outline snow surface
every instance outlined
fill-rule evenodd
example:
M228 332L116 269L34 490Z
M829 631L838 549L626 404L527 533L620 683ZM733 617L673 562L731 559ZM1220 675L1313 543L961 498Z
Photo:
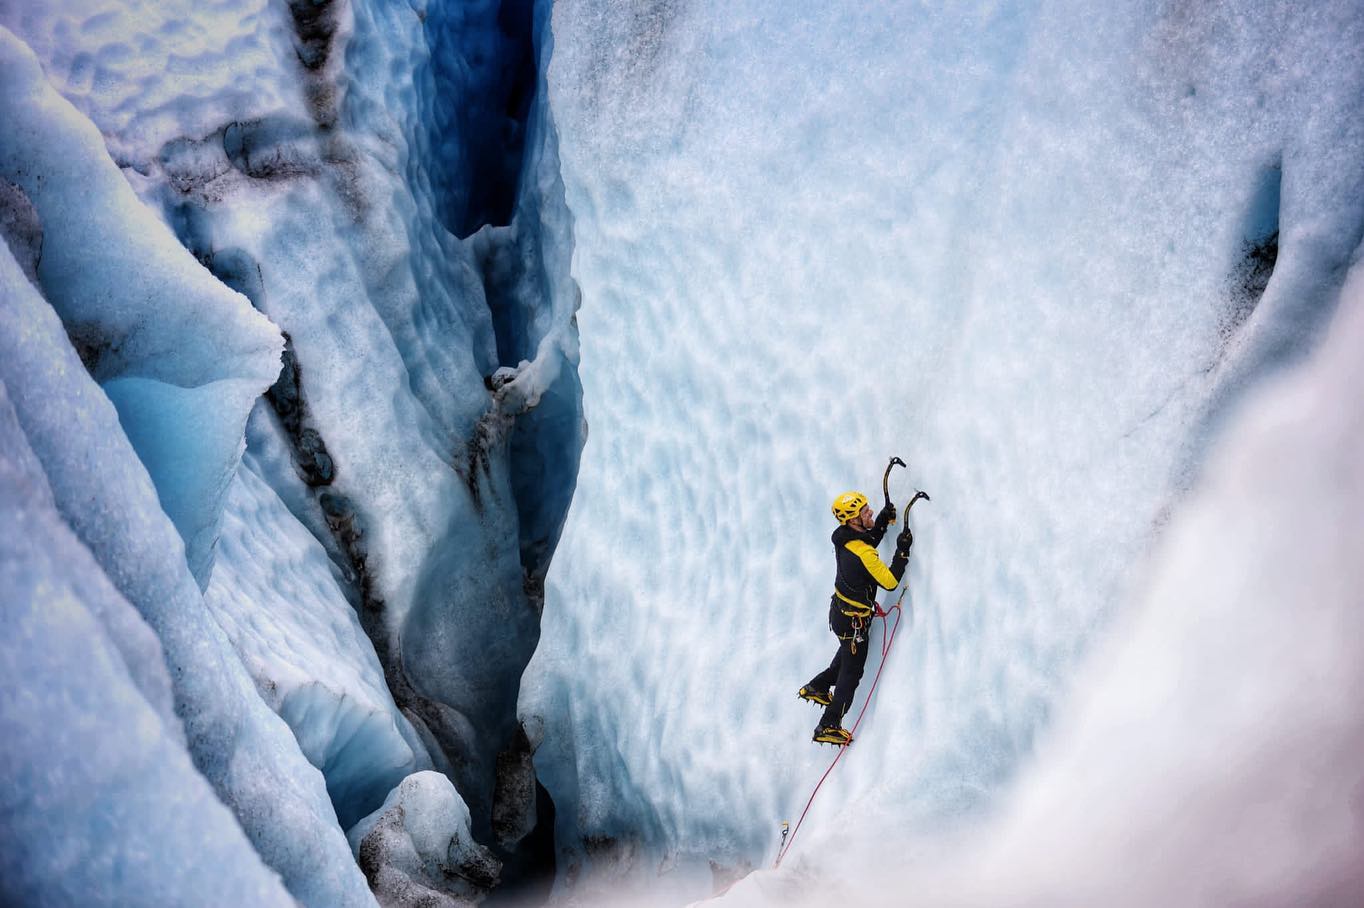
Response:
M1194 478L1209 438L1253 381L1306 352L1324 331L1364 222L1364 8L1358 2L1093 5L1042 1L935 11L916 4L657 3L640 6L580 0L556 5L550 86L575 237L574 275L583 289L581 373L593 432L548 590L541 645L525 677L520 709L546 722L537 766L558 807L561 860L596 896L632 877L651 889L701 869L700 896L710 888L702 859L740 868L771 862L781 819L794 822L830 754L806 742L817 716L794 691L828 661L829 500L848 487L873 493L889 454L911 463L891 481L898 502L919 486L934 497L914 510L908 622L853 752L823 790L785 867L835 886L849 834L928 860L993 813L1078 692L1077 666L1140 581L1146 554ZM1277 233L1277 261L1263 294L1244 288L1250 249ZM1327 407L1358 407L1344 387Z

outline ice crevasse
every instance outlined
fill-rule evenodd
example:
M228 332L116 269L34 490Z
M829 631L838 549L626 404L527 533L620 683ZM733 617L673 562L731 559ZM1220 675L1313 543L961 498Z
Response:
M567 277L566 222L548 113L532 102L539 81L534 4L255 3L224 5L56 2L2 5L5 134L0 140L0 200L9 257L5 275L5 387L17 414L14 463L27 443L41 465L60 519L91 554L82 595L107 577L143 623L86 595L86 608L105 619L166 739L183 772L209 782L198 817L226 839L166 885L204 889L216 866L257 904L292 897L308 905L371 904L374 863L362 873L344 833L429 769L441 770L459 789L416 783L402 803L412 824L425 804L449 841L496 843L499 856L470 852L486 891L499 865L535 827L536 786L514 707L519 675L536 642L543 581L571 493L584 431L576 372L575 289ZM108 878L60 873L36 858L53 840L85 838L81 824L102 822L95 808L61 818L29 804L33 836L13 854L28 899L61 901L57 886L95 885L112 904L132 899L117 881L119 851L175 854L150 814L109 851ZM15 766L37 766L46 752L25 724L6 746ZM74 760L92 760L107 725L67 740ZM84 703L52 719L80 729ZM169 681L145 657L160 644ZM39 588L15 606L46 602Z

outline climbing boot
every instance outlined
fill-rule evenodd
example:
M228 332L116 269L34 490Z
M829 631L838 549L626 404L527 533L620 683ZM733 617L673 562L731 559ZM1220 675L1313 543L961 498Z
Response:
M815 730L812 740L818 743L826 743L841 746L846 746L852 743L852 734L846 729L836 726L821 726Z
M831 702L831 697L829 691L821 691L804 685L798 692L798 697L813 703L823 706L828 706Z

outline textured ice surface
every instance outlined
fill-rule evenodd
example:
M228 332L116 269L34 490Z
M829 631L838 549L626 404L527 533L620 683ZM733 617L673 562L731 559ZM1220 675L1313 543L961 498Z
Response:
M567 509L583 436L567 217L552 126L541 98L532 13L548 4L344 2L0 2L0 19L37 53L43 74L23 50L23 80L6 77L7 102L27 105L0 143L9 165L0 193L6 234L39 280L106 396L188 548L145 533L127 543L158 552L158 570L186 557L226 634L195 627L201 651L233 662L200 671L208 687L231 675L221 706L231 714L252 686L287 721L347 825L375 808L403 776L433 766L450 771L469 799L474 833L488 838L492 815L534 817L534 804L493 804L495 792L535 796L535 786L495 778L500 755L526 762L514 708L520 674L536 642L545 571ZM199 765L239 814L258 848L305 901L344 904L360 875L329 860L339 832L317 833L312 820L334 826L317 780L284 735L299 800L258 797L296 815L290 822L264 816L228 783L229 765ZM151 589L162 590L157 609L206 613L162 576L128 597L146 614ZM247 730L281 746L279 722L262 726L253 692ZM247 431L248 455L236 475L246 417L261 391L280 376ZM149 616L178 671L181 642ZM83 438L50 447L59 455L104 440ZM75 172L87 177L88 195L74 196Z
M124 347L144 351L156 390L227 386L231 389L209 406L191 394L192 407L145 413L147 420L166 419L160 431L198 439L217 418L232 420L233 400L248 404L270 379L265 369L277 349L271 328L239 298L215 283L157 221L137 215L141 202L112 188L121 179L99 148L88 121L46 87L33 56L8 32L0 31L0 63L8 85L3 101L17 127L2 138L4 175L22 188L33 180L33 204L43 218L44 250L36 289L8 255L0 343L0 371L29 444L43 468L58 512L122 596L135 607L159 639L173 686L174 702L194 764L236 816L257 851L300 901L314 906L373 903L350 857L320 776L305 760L289 730L261 701L230 644L207 610L186 559L186 545L166 515L164 487L156 488L109 402L67 337L76 332L57 315L85 311L130 328ZM74 204L85 194L91 201L123 206L135 238L118 234L115 222L92 260L70 265L97 269L76 281L48 263L61 257L62 224L81 221ZM47 812L45 835L75 841L91 834L89 811ZM70 155L39 179L28 168L45 168L58 156L42 153L43 143L61 139ZM98 258L125 240L138 246L146 261ZM240 454L239 436L217 454L214 470L230 470ZM130 273L168 261L165 270L140 283ZM57 713L51 721L80 729L80 714ZM18 739L30 759L41 753L41 740ZM46 298L77 294L71 307L50 306ZM97 735L79 742L87 750L99 747ZM115 371L114 379L126 385L138 378ZM200 387L193 380L197 369L211 374ZM217 296L205 301L198 291L211 285ZM123 389L133 401L150 389ZM208 441L225 442L225 435L216 429ZM139 293L123 298L127 286L142 287ZM155 302L155 314L135 307ZM109 211L89 217L99 224ZM163 834L180 835L170 824Z
M1364 9L1360 4L1138 3L1103 9L1061 1L931 11L917 5L712 3L627 5L585 0L556 7L550 83L584 298L582 378L594 432L548 591L542 645L527 673L521 709L547 718L537 765L556 800L563 845L617 858L652 879L669 851L760 863L771 858L780 819L794 820L829 755L807 742L816 714L793 694L833 653L825 621L831 572L829 500L848 487L874 489L888 454L911 462L894 489L902 502L912 484L934 495L915 512L908 623L855 748L818 800L789 863L837 876L845 831L923 842L990 811L1072 689L1075 665L1132 587L1136 571L1204 445L1206 414L1216 421L1250 378L1307 350L1322 331L1364 222ZM1274 238L1271 275L1254 277Z
M0 382L0 513L7 531L0 535L0 589L4 590L5 645L0 650L0 779L0 901L12 905L195 904L209 891L226 904L293 905L278 878L261 863L235 820L193 766L185 750L182 726L171 710L171 684L156 637L60 517L41 466L16 418L4 382ZM8 300L23 276L5 245L0 243L0 286Z
M88 376L54 313L27 281L7 250L1 250L0 375L16 414L4 434L15 439L2 462L25 478L38 502L32 539L17 516L4 535L16 549L14 586L6 582L6 607L17 609L3 655L11 670L5 709L7 837L7 884L34 898L107 898L110 905L142 900L147 892L165 892L167 901L195 900L190 891L219 885L249 902L288 904L288 898L252 852L241 832L306 904L364 904L369 896L347 853L321 782L282 723L266 709L200 599L175 530L160 508L147 473L120 430L114 409ZM232 806L235 820L213 795ZM173 692L176 719L167 710ZM131 619L128 602L143 616Z
M36 272L44 293L63 320L86 365L119 410L126 433L151 474L162 504L185 540L190 565L201 585L207 582L223 494L240 455L242 427L253 400L278 372L278 332L242 299L212 277L137 198L106 153L99 131L46 83L35 57L6 31L1 59L6 127L0 138L0 173L26 195L41 225L41 252Z
M373 647L331 571L327 555L320 543L295 520L279 497L262 478L254 456L247 455L228 492L220 549L223 555L204 598L249 671L263 699L288 722L307 758L322 772L343 829L377 807L401 780L417 769L428 768L431 762L416 734L393 702ZM269 420L262 402L252 419Z
M483 897L496 879L500 865L489 851L472 839L469 810L446 776L435 772L420 772L405 779L389 795L381 807L355 825L347 834L352 847L382 906L430 906L436 908L474 904Z
M897 905L908 891L927 904L951 906L1094 905L1354 904L1364 887L1361 865L1364 726L1358 707L1364 688L1358 542L1364 532L1364 420L1356 403L1364 372L1364 267L1356 265L1346 283L1336 318L1319 352L1306 364L1250 396L1231 417L1193 495L1182 505L1153 555L1135 603L1078 673L1074 703L1014 790L996 823L935 867L880 865L864 880L841 882L842 896L862 905ZM724 905L821 904L793 872L757 874L719 903ZM853 832L848 846L877 848Z

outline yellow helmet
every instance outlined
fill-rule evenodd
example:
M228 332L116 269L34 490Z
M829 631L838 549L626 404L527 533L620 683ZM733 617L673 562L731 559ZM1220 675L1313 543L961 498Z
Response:
M832 512L841 524L846 524L850 520L858 516L863 508L868 505L868 499L862 492L850 491L837 496L832 505Z

